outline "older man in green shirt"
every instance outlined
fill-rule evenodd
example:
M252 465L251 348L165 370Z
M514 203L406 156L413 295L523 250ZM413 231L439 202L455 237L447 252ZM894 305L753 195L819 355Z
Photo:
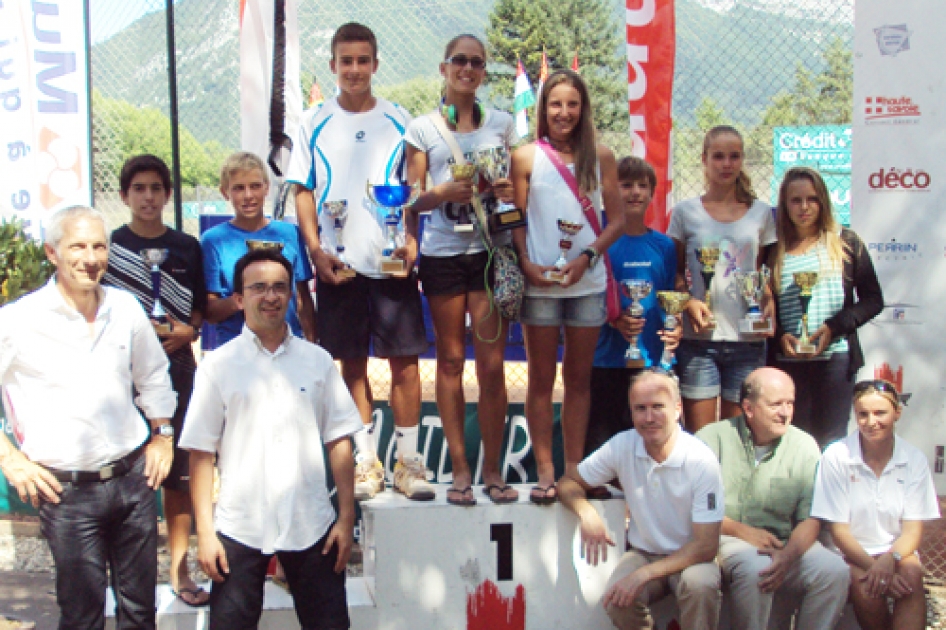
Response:
M814 630L834 628L844 610L849 584L849 570L840 556L824 548L818 541L820 522L810 516L815 475L821 452L813 437L791 425L796 390L788 374L773 368L762 368L753 372L743 384L740 399L743 415L706 426L697 434L715 453L720 462L724 483L725 511L718 560L731 595L733 630L762 630L768 627L790 628L792 611L799 607L795 627Z

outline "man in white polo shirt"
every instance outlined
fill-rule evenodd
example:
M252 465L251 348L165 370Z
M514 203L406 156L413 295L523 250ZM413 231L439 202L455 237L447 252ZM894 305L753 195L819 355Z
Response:
M721 599L719 569L715 563L724 511L723 487L719 465L711 449L680 428L681 400L676 380L662 372L643 372L632 380L629 396L634 429L617 434L580 464L575 477L564 477L558 485L561 502L579 516L586 561L596 565L599 558L607 559L607 546L614 546L596 509L586 500L586 491L617 478L623 488L630 514L627 539L632 549L625 553L611 577L602 602L615 626L624 630L653 628L653 622L648 605L671 593L676 596L683 628L716 629Z
M168 360L151 324L134 295L99 284L107 269L108 243L103 214L90 208L77 206L52 214L45 227L45 254L56 267L56 275L43 287L0 310L0 378L6 410L22 450L18 451L5 436L0 439L0 469L22 498L39 509L42 532L49 544L56 565L56 595L60 610L60 628L104 629L106 593L109 572L116 599L116 628L155 629L155 592L157 576L157 505L154 491L167 476L173 458L171 417L177 404L168 373Z
M246 318L243 333L210 354L200 365L179 446L190 451L192 493L198 537L198 556L201 566L214 582L210 597L210 630L255 628L261 617L266 569L274 553L284 568L302 628L337 629L349 628L344 572L351 550L354 520L354 464L349 436L361 429L361 417L329 354L316 345L292 335L284 319L292 293L292 265L276 250L250 251L237 262L234 274L234 295ZM337 518L328 496L323 445L336 486L339 511ZM213 461L216 453L221 482L215 515L213 505Z

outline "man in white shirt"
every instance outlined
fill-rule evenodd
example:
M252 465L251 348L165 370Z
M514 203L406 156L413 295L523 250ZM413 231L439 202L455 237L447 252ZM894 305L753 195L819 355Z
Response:
M608 546L615 546L597 510L587 500L586 491L617 478L623 488L630 515L627 536L631 549L625 553L611 577L602 602L615 626L623 630L654 628L648 605L671 593L676 595L682 628L716 629L721 598L719 569L715 563L724 511L723 487L719 465L712 451L703 442L682 431L679 423L682 407L676 380L662 372L648 370L633 378L629 396L634 429L617 434L582 462L572 477L566 475L558 485L561 502L578 515L586 560L592 565L607 557Z
M298 221L318 276L317 291L320 343L341 365L342 375L360 411L364 428L354 436L356 452L356 498L368 500L384 489L384 469L378 458L372 418L372 395L367 374L369 352L388 361L392 374L390 404L394 417L398 458L394 472L394 488L412 500L431 500L435 496L418 443L421 396L418 356L428 349L417 277L414 270L418 244L408 232L404 245L393 251L393 257L405 259L405 272L394 276L381 273L381 257L387 241L380 218L387 210L376 206L366 194L366 185L401 185L403 178L403 136L411 116L401 107L372 94L371 80L378 68L377 41L372 31L364 25L350 22L339 27L332 38L330 67L337 79L339 95L304 114L294 144L287 180L294 183ZM347 218L337 223L324 209L325 202L347 203ZM339 274L345 265L339 257L338 245L344 245L344 259L357 274L350 278Z
M157 508L155 490L167 475L171 464L173 431L169 419L175 410L176 396L171 388L167 358L149 320L132 294L99 284L107 269L108 245L103 215L88 207L73 207L55 213L47 222L45 252L58 271L46 286L0 310L0 376L6 409L21 451L6 438L0 439L0 469L22 498L39 509L43 535L47 538L56 566L56 590L63 628L105 628L106 565L116 597L116 627L155 629L155 592L157 576Z
M302 628L336 629L349 628L344 573L351 550L354 521L354 466L349 436L361 429L361 417L330 356L322 348L292 335L284 321L292 291L292 265L275 250L255 250L238 260L234 274L234 295L246 317L243 333L213 352L199 367L179 446L190 451L192 496L198 537L198 559L204 571L212 578L210 630L255 628L260 619L266 570L273 554L277 555L286 575ZM323 444L336 486L339 511L337 518L327 493ZM213 504L213 463L216 455L221 482L215 514Z

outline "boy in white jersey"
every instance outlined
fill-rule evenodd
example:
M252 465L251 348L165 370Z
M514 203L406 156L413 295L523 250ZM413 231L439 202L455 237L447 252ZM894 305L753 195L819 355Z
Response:
M354 436L356 451L356 499L369 499L384 488L384 469L378 458L371 420L372 396L367 376L369 349L389 362L392 373L390 401L396 425L398 459L394 475L394 488L416 501L435 498L423 458L418 451L418 429L421 395L417 356L428 348L414 264L417 254L416 241L409 235L393 256L406 260L406 273L399 276L383 275L380 270L381 253L386 241L378 211L366 195L366 184L401 184L403 177L403 134L411 117L404 109L372 94L371 80L378 67L377 42L370 28L351 22L340 27L332 38L331 70L337 77L339 96L304 114L295 142L287 179L295 184L295 198L299 224L317 272L317 298L321 345L342 364L342 375L360 411L365 428ZM335 221L322 210L326 202L347 201L347 216L342 231L346 263L337 257ZM357 274L352 278L338 273L347 263Z

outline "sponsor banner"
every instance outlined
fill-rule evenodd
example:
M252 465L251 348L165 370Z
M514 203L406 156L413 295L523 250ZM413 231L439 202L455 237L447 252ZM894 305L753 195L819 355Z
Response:
M808 166L816 169L822 174L829 191L837 220L843 225L850 226L851 180L851 139L852 131L850 125L832 125L830 126L810 126L776 127L773 131L773 162L774 168L771 186L771 199L777 203L779 187L786 171L795 166Z
M854 66L855 70L852 171L852 225L866 244L884 291L885 307L880 315L860 330L866 361L859 378L885 378L896 384L907 403L897 427L897 433L927 454L939 495L946 494L946 408L942 403L942 357L946 351L946 324L939 315L946 304L946 285L936 280L946 272L946 224L941 213L946 204L946 194L941 183L946 176L946 135L935 132L925 119L937 120L946 95L946 86L941 79L941 44L946 38L946 4L933 0L903 0L893 3L882 0L860 0L856 3Z
M654 167L657 177L657 187L646 220L648 225L662 232L668 227L672 186L671 142L673 81L675 52L675 16L673 0L626 0L627 65L628 69L628 94L633 154L645 159Z
M30 222L31 232L39 237L41 223L51 212L73 205L92 205L90 153L86 24L83 3L51 0L32 2L28 0L4 0L0 5L0 165L0 216L17 215Z
M241 146L243 150L254 153L267 162L272 150L270 138L270 113L273 82L273 64L275 33L276 0L240 0L240 80ZM300 55L298 22L297 18L299 0L285 0L285 72L284 93L285 109L283 133L289 138L294 138L302 110L302 97L300 79ZM281 155L283 173L288 167L288 151L283 151ZM271 188L271 194L275 194L276 186ZM276 178L276 174L271 171L269 176Z

